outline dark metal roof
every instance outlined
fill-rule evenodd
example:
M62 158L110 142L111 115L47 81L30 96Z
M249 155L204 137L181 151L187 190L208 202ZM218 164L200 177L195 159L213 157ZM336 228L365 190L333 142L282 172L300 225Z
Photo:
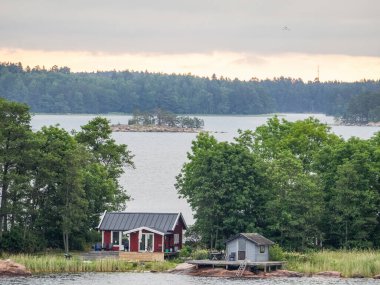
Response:
M186 224L183 218L181 213L144 213L122 212L106 212L102 218L98 228L100 230L126 231L135 229L145 227L156 230L163 233L167 233L173 231L179 219L182 219L183 224L185 229L187 228Z
M270 240L259 234L255 233L239 233L226 241L226 243L227 243L240 237L242 237L258 245L272 245L275 243Z

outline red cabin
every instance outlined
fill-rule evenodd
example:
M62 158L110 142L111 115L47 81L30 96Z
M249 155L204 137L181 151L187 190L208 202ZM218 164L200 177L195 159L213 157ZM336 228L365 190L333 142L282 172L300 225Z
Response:
M155 252L174 253L182 248L183 236L183 232L188 228L181 213L143 213L121 212L105 212L99 224L98 229L102 235L102 247L106 250L110 250L136 252Z

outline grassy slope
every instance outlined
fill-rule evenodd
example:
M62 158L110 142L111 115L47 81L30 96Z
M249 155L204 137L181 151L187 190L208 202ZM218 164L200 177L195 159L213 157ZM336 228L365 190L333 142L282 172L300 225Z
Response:
M341 250L339 251L324 251L304 254L296 253L286 253L285 257L287 261L287 269L309 274L325 271L340 271L344 277L352 277L360 275L366 277L371 277L380 274L380 251L353 250L349 251Z
M12 255L5 257L24 265L33 273L67 273L90 272L117 272L140 271L150 271L152 270L161 272L175 267L177 263L171 262L146 262L142 263L136 262L129 262L112 259L107 259L91 261L83 261L75 256L71 259L66 259L61 255L39 255L41 256L20 254L21 255Z

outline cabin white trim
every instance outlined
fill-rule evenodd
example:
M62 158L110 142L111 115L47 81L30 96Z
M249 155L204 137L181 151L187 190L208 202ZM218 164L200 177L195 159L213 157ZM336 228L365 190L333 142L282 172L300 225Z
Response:
M164 233L154 229L152 229L148 227L140 227L138 228L133 229L126 231L123 232L128 234L138 231L146 230L147 231L158 234L163 236L164 235L166 234Z
M97 229L99 229L101 225L106 214L107 210L106 209L101 217L100 221L98 225Z

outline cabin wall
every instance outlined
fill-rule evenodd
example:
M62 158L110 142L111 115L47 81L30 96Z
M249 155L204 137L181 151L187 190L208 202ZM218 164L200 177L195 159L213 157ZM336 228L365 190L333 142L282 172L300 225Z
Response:
M269 246L267 245L264 246L265 250L264 253L260 253L260 246L256 246L255 261L269 261Z
M163 236L156 233L154 233L154 247L153 251L156 252L160 252L164 251L162 249L162 244Z
M130 252L139 252L139 231L130 233ZM153 252L162 252L162 237L160 234L154 233L153 244ZM143 230L143 233L152 233L152 232L145 230Z
M184 226L181 220L179 220L178 224L175 226L173 234L179 234L179 242L178 244L174 244L174 235L173 238L173 246L177 246L179 250L182 249L183 233Z
M236 239L234 240L233 240L227 243L226 248L226 258L228 259L231 253L234 252L235 252L235 260L237 260L238 242L238 240Z
M258 246L254 243L246 239L245 254L245 258L248 260L256 262L265 261L269 261L269 246L265 244L265 251L264 253L260 253L260 246ZM231 241L226 244L226 259L228 259L231 253L234 252L236 253L235 258L236 262L238 259L238 253L239 249L238 245L240 240L245 238L240 237Z
M256 257L257 251L257 247L254 243L247 240L246 245L246 259L249 260L253 261L257 261Z

